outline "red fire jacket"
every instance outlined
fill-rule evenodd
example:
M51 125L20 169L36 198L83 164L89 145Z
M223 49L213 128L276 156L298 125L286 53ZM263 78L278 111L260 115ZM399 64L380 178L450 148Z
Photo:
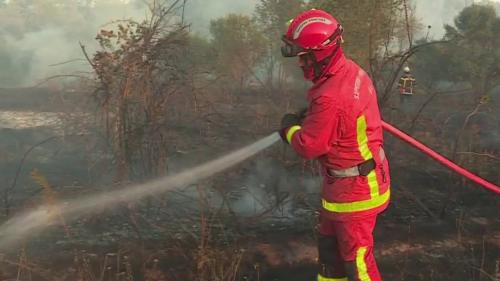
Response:
M378 213L385 209L389 201L390 193L389 187L390 181L388 163L382 148L383 142L383 133L376 93L370 78L359 66L339 52L329 65L320 79L316 81L308 93L309 108L305 119L301 127L295 126L287 130L287 138L297 153L307 159L318 158L323 167L324 177L322 196L322 207L325 214L335 220L351 219L355 217L363 217ZM377 167L366 176L344 177L345 178L332 177L327 173L327 169L341 170L355 166L370 159L374 159Z

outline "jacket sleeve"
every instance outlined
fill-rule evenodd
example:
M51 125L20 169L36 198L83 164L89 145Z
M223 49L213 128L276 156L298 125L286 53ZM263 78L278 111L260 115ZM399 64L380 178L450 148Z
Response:
M330 149L333 142L332 138L336 138L336 133L338 129L338 123L339 119L338 115L338 111L332 98L321 96L320 97L312 101L307 115L300 130L297 130L291 137L291 144L297 153L304 158L309 159L313 159L327 153Z

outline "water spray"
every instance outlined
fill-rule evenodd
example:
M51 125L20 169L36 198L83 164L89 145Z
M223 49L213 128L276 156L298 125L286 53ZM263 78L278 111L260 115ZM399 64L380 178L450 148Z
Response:
M171 176L160 178L147 183L134 185L126 188L72 200L54 205L43 205L31 211L19 215L12 218L0 226L0 249L7 249L14 246L19 242L25 239L30 235L34 235L46 228L57 218L56 214L62 214L66 222L73 221L82 215L91 212L96 209L105 208L111 208L121 203L135 201L150 196L159 194L170 190L188 185L199 181L231 167L243 161L276 143L280 138L279 133L274 133L254 143L221 157Z

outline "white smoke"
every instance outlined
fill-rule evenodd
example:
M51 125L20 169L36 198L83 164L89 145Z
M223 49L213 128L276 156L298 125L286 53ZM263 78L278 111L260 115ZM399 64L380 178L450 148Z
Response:
M19 14L11 15L12 24L5 29L0 31L0 40L2 44L0 48L0 57L10 63L0 68L0 87L8 87L31 86L38 83L48 77L61 74L79 74L83 71L90 71L89 65L83 60L84 57L80 48L79 42L85 45L91 55L98 48L97 43L94 39L99 30L112 21L127 19L141 20L145 18L147 6L139 5L135 2L125 2L121 0L108 0L101 3L97 2L85 8L77 6L73 1L72 8L67 10L73 13L67 15L61 14L61 10L53 8L42 11L26 11L26 15L21 8ZM76 62L54 66L56 64L75 60ZM6 13L6 6L0 8L0 12ZM34 13L38 18L33 19L29 13ZM16 72L14 77L7 72ZM10 5L15 5L15 1L10 1Z
M312 175L309 171L305 173L296 173L286 169L279 160L268 158L264 158L255 162L253 166L243 178L238 179L237 186L234 187L234 192L238 194L237 199L232 200L231 204L233 211L242 216L254 216L266 212L270 215L278 217L293 217L293 212L297 210L294 206L294 197L309 194L316 196L320 192L321 186L321 177L318 175Z
M100 29L112 21L131 19L141 21L148 17L148 6L141 0L99 0L89 1L77 0L68 5L85 2L89 5L84 8L75 8L71 15L62 15L54 9L38 13L48 13L38 28L22 29L10 33L5 29L0 30L0 61L7 61L0 70L0 87L8 87L31 86L36 84L48 77L60 74L80 74L91 69L83 58L79 42L85 45L89 54L93 53L98 47L94 38ZM186 6L184 10L186 23L191 23L192 31L207 36L210 20L231 13L241 13L250 15L258 0L185 0ZM27 16L23 15L21 10L19 14L11 15L12 22L21 23L22 27L27 26L34 20ZM0 16L3 8L1 3L12 5L16 2L0 0ZM56 64L74 60L78 61L72 63L54 66Z

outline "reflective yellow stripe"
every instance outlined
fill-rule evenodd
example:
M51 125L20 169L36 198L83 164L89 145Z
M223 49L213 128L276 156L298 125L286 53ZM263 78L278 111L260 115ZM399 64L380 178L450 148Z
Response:
M286 138L289 144L291 143L293 136L297 131L301 129L301 126L296 125L291 127L290 127L287 132Z
M359 150L364 160L369 160L373 158L372 152L370 150L368 146L367 126L366 117L362 114L357 120L357 139ZM379 188L376 173L374 169L373 171L369 173L367 177L370 190L371 197L374 198L379 195Z
M318 274L317 279L317 281L350 281L346 278L348 277L340 278L333 278L325 277L320 274Z
M357 252L356 263L357 270L358 274L358 277L360 281L370 281L372 280L368 274L365 260L365 256L367 249L366 247L360 247Z
M374 170L372 170L367 176L367 178L368 184L370 188L370 192L371 198L376 198L378 195L379 197L379 187L377 179L376 171Z
M362 116L358 117L357 122L357 139L360 152L364 160L368 160L373 158L371 151L369 150L368 143L368 139L366 131L367 127L366 118L363 114Z
M370 199L366 200L347 203L335 203L329 202L322 198L322 205L324 209L331 212L344 213L352 212L363 211L375 208L383 205L389 200L390 196L390 187L384 194L375 196Z

